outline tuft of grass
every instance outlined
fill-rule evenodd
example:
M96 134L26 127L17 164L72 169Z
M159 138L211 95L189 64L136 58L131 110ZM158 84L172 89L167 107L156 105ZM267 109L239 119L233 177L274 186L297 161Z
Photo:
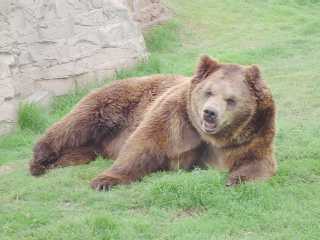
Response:
M118 79L118 80L132 77L136 77L154 74L158 74L162 72L161 69L161 64L160 60L157 56L153 55L150 55L147 62L141 62L134 68L129 70L123 69L118 71L116 75L116 79Z
M165 28L163 25L153 27L151 30L149 30L145 36L146 45L149 51L153 53L162 52L167 52L181 46L179 35L179 25L176 21L172 21L166 24L165 23Z
M20 105L18 112L18 126L23 130L27 129L35 132L38 133L42 132L47 126L48 124L46 112L39 106L33 103L24 103Z
M61 118L65 115L73 108L76 103L80 101L82 97L83 97L91 90L96 86L90 86L90 88L84 89L78 89L78 88L70 92L68 95L56 97L55 98L50 109L52 121L50 122L54 122Z
M119 223L118 225L115 221L115 218L112 216L101 215L99 216L94 216L94 219L91 225L93 236L94 236L99 239L118 239L119 237Z

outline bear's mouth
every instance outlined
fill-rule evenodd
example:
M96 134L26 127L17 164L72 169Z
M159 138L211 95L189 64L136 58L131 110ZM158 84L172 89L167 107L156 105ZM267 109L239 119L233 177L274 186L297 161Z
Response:
M217 126L218 126L217 122L211 122L203 121L202 123L202 127L205 132L211 134L216 133L217 131Z

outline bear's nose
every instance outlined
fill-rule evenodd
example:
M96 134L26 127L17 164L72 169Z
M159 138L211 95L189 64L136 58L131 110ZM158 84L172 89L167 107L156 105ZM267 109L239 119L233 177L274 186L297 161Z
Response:
M217 114L215 110L211 109L205 109L204 112L204 119L209 122L214 122L216 120L217 116Z

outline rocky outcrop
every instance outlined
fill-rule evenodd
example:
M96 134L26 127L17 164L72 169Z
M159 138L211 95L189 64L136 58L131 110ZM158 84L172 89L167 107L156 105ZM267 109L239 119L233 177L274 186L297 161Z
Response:
M128 3L129 7L133 14L134 19L138 22L142 29L146 29L156 24L163 22L167 20L171 17L171 14L168 8L166 8L163 4L162 5L160 0L128 0Z
M13 0L1 0L0 5L0 134L4 133L14 126L16 119L17 106L21 100L26 99L42 103L47 101L52 95L61 95L78 86L83 86L90 82L98 82L114 74L117 69L130 67L147 56L144 40L139 25L143 27L152 24L160 17L162 10L152 10L152 17L145 17L144 11L149 8L154 9L162 9L159 1L133 0L28 0L19 1Z

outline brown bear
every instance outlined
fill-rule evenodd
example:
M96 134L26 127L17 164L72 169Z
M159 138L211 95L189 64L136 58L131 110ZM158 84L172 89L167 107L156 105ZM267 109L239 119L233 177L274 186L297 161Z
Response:
M31 175L39 175L54 167L89 163L98 155L115 160L111 168L102 173L91 182L93 189L104 190L118 184L126 184L140 179L150 173L163 170L189 169L211 165L229 171L227 186L235 185L244 181L263 180L275 174L277 166L273 153L273 141L275 133L275 105L270 91L262 79L258 66L244 66L233 64L221 64L207 56L202 56L194 77L159 75L118 81L91 93L81 100L67 116L52 126L34 147L34 157L30 164Z

